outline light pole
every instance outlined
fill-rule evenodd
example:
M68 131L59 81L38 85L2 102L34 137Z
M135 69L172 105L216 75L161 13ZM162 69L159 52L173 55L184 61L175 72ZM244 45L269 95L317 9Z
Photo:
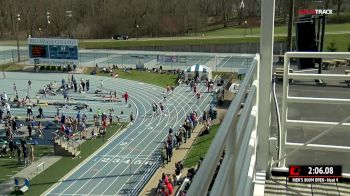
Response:
M69 37L70 39L71 37L71 25L72 11L71 10L67 10L66 12L66 16L67 16L69 21L68 22Z
M20 62L20 57L19 42L19 37L18 33L19 35L18 30L18 24L21 19L20 16L20 14L17 14L16 21L16 34L17 48L18 62Z
M138 33L139 25L136 25L136 35L138 41Z
M46 13L47 23L47 37L49 37L49 26L51 22L50 21L50 12L47 11Z
M247 20L244 21L245 25L245 30L244 37L246 37L246 32L247 24Z

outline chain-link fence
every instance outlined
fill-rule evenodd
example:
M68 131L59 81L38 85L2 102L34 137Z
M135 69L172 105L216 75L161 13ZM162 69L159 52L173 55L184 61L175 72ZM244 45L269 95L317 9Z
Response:
M0 64L17 63L19 61L27 61L29 59L28 50L20 49L19 51L17 50L6 50L0 51ZM18 59L18 55L19 53L19 57Z
M95 67L96 65L100 68L107 67L130 68L134 69L139 68L146 68L150 69L155 68L161 68L165 70L184 69L196 64L204 65L211 68L213 71L222 72L239 72L248 68L251 63L253 58L252 55L236 54L212 53L195 53L173 52L126 51L111 51L105 52L101 51L89 52L79 52L79 62L78 66L85 67ZM19 50L20 56L18 60L18 50L5 50L0 52L0 64L15 63L19 60L22 62L29 60L28 50Z
M131 52L126 54L124 53L112 52L114 53L80 53L79 58L80 66L89 67L95 67L96 65L101 68L102 67L134 68L149 68L149 69L162 67L162 69L184 69L187 67L197 64L204 65L211 68L213 71L232 72L237 72L242 69L247 69L250 65L253 59L252 55L234 54L224 54L202 53L190 54L192 53L180 53L172 52L171 54L164 52L147 52L139 53L141 52L133 53Z

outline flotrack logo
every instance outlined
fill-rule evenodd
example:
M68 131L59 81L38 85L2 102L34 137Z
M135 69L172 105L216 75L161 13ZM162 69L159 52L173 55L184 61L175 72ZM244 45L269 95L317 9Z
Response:
M308 10L306 9L302 9L304 10L300 10L298 11L299 15L309 15L307 14L314 15L322 15L324 14L329 15L333 14L333 11L335 10L329 9L312 9Z

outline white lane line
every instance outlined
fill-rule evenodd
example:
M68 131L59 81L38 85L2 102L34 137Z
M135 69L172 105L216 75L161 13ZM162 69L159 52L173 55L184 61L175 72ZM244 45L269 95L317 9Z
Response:
M60 180L59 179L59 183L57 183L51 187L46 192L52 191L53 190L60 185L62 181L68 178L79 169L80 169L81 166L85 164L85 163L93 158L93 155L95 155L99 152L103 150L107 145L108 144L112 142L113 142L113 140L109 140L111 141L106 143L106 144L99 148L99 150L95 153L89 156L90 157L80 164L71 171L73 172L70 172L66 175ZM125 92L124 90L123 92ZM121 132L120 134L122 134Z
M225 65L231 58L230 56L229 58L225 63L221 64L222 65L218 67L225 67Z
M80 167L77 167L73 170L71 170L75 172L71 172L64 176L63 179L60 180L59 183L57 183L51 187L50 187L48 191L52 191L53 190L61 184L61 182L62 182L68 178L79 169L82 165L86 164L87 161L92 159L93 157L94 156L90 156L88 160L87 158L85 163L85 160L83 163L85 164L81 164L77 165ZM86 171L85 173L78 178L78 180L77 180L72 183L71 184L67 189L75 183L81 178L83 178L81 177L87 173ZM103 150L108 145L105 145L101 147L98 151L99 152ZM128 136L132 134L133 132L134 131L130 132ZM113 147L108 153L114 149ZM99 80L97 79L96 83L98 83ZM121 142L125 139L128 137L125 137ZM114 140L110 140L111 143ZM98 154L96 153L92 154L94 155ZM136 126L135 131L137 128ZM125 92L125 90L122 91ZM106 144L108 143L109 145L108 141ZM92 165L95 166L95 165L96 164ZM140 125L142 124L141 122ZM125 88L127 88L126 86ZM121 89L123 89L122 87ZM138 96L137 94L136 96ZM143 105L142 103L141 105Z
M189 106L190 109L194 107L192 106L194 105L189 105L187 101L188 97L187 99L186 95L181 94L180 98L181 97L184 96L186 100L186 104L185 105ZM162 144L158 144L156 148L152 150L152 153L148 155L148 157L153 155L153 153L156 149L157 151L159 146L160 145ZM131 178L133 176L129 177L126 183L124 183L124 185L115 193L118 193ZM113 183L105 190L107 191L111 185L112 186L114 184L118 177L113 181ZM185 116L186 114L186 110L184 108L186 107L181 107L183 108L179 111L185 111ZM135 174L138 171L141 166L137 168L134 172ZM196 109L200 109L200 106L197 105L193 106L198 108ZM125 168L121 174L123 174L126 170ZM199 105L201 105L206 102L204 101ZM211 96L208 93L207 97ZM175 125L176 124L178 123L176 119ZM177 115L177 120L179 116L180 115ZM166 139L166 135L163 139L163 141L165 137ZM177 103L180 104L181 106L181 103ZM147 144L146 148L148 146ZM147 149L145 148L144 148L145 150ZM204 100L206 99L205 97ZM177 114L179 114L178 112ZM158 135L157 136L158 138Z
M75 181L69 185L70 186L66 188L65 190L67 190L71 185L72 187L74 183L75 184L81 177L82 179L82 176L84 175L89 171L84 172L76 181ZM61 181L60 183L56 185L56 186L51 189L52 190L53 190L57 187L58 187L59 184L61 184ZM107 144L102 150L101 148L101 151L106 148ZM76 170L80 169L81 166L75 170L78 171ZM110 140L110 142L113 142L113 140ZM70 176L73 174L72 172ZM94 163L93 167L95 165ZM68 175L67 179L69 177ZM112 149L114 149L113 147ZM63 190L62 192L64 192Z
M104 176L103 181L102 179L99 183L98 182L95 186L89 193L93 192L99 185L100 184L104 181L105 177ZM139 142L135 147L139 146L151 133L149 133L140 141ZM114 167L106 176L110 175L121 163L118 164L114 166ZM146 147L152 143L157 137L162 132L159 132L157 136L153 138L152 141L150 141ZM166 127L171 123L170 119L175 119L173 118L168 118L167 123L166 121L166 126L164 127ZM111 184L102 194L104 194L104 192L108 190L111 185L119 178L117 177ZM176 100L181 98L181 96L180 96L176 98ZM160 123L158 123L156 127L158 127ZM127 155L129 155L134 151L132 151ZM181 102L185 99L183 99L179 102ZM175 110L177 111L177 109L175 106ZM176 118L178 118L178 115L176 115ZM122 172L123 174L125 170L123 170ZM107 166L106 164L104 167ZM169 108L166 109L169 110ZM142 152L139 154L140 155Z
M59 185L65 180L79 169L80 169L80 167L92 159L97 154L101 151L108 145L113 141L111 140L112 141L108 141L96 151L88 157L82 162L79 164L72 170L64 176L56 183L53 185L42 194L42 195L46 195L50 193L51 195L51 191ZM120 127L118 131L121 129Z
M188 105L190 109L191 107L188 103L186 99L184 99L179 103L181 106L181 102L184 101L187 103L184 105ZM186 95L181 94L181 96L178 96L176 99L176 100L181 98L184 97L186 98ZM153 140L157 138L160 134L161 132L158 133L158 134L146 147L150 145ZM95 189L96 189L99 184L103 182L101 180L95 187L94 189L90 191L90 193ZM107 191L110 186L119 178L117 177L113 182L106 190ZM176 115L176 123L177 123L179 115ZM180 107L183 108L179 111L185 111L186 114L186 112L184 108L185 107ZM167 123L165 127L167 127L170 123L171 122L167 122ZM110 173L117 168L117 167L114 167L114 168ZM177 109L177 107L173 107L175 108L176 111ZM123 174L125 170L121 173ZM154 150L151 151L154 152ZM118 166L120 164L116 165ZM177 114L179 113L178 111ZM141 142L138 144L139 145ZM140 155L142 152L139 154ZM144 149L146 149L145 147ZM149 154L148 156L150 156ZM107 175L109 175L108 173ZM198 106L197 107L198 109Z
M86 172L85 172L81 175L80 176L77 180L72 183L65 189L64 188L63 194L66 191L72 186L88 172L87 170ZM129 135L128 136L132 134L133 132L137 130L137 128L141 126L142 125L143 125L144 118L143 120L142 118L142 120L138 126L136 127L134 127L134 131L131 131ZM107 152L107 154L114 150L117 146L119 146L120 143L124 141L127 137L126 137L111 149ZM97 172L95 175L82 185L81 184L81 188L80 187L79 189L75 191L75 193L79 191L82 187L86 186L84 185L89 182L93 177L97 175ZM137 92L135 92L133 96L136 98L136 97L141 97L139 98L144 99L144 97L140 96L139 96ZM141 105L145 108L144 104L141 101ZM126 145L125 148L124 146L120 152L125 149ZM91 167L93 167L99 162L97 162ZM138 90L134 88L132 88L135 90ZM143 88L142 88L143 90L145 89ZM142 91L141 88L140 90ZM146 109L145 110L146 112Z
M164 132L161 131L155 136L154 137L145 147L143 147L144 150L143 150L137 155L135 159L136 159L143 153L144 153L145 149L150 145L151 145L154 140L156 140L159 135ZM163 130L167 128L170 123L172 123L175 118L168 118L165 126L161 126L163 127ZM103 194L116 182L119 177L118 175L113 181L105 190L102 194ZM114 167L110 173L111 173L118 168L119 165L115 166L117 167ZM174 107L174 110L176 110L176 114L178 114L177 107ZM174 121L177 121L179 117L179 115L174 115L176 116L176 120ZM128 169L126 168L120 173L122 174ZM142 143L142 142L143 141L139 142L137 146L136 147ZM91 189L90 194L95 188L96 190L97 186L92 190ZM178 97L177 98L177 99L182 97L182 95ZM148 157L155 151L153 150L152 152ZM180 102L184 101L184 99L183 98ZM151 134L149 133L146 137ZM120 191L118 190L116 193L117 193ZM183 110L183 106L182 109L179 111ZM132 152L128 153L131 154ZM99 182L102 183L102 182L103 181ZM109 175L108 173L107 175Z
M207 94L206 98L202 100L202 101L199 106L196 104L197 109L201 109L200 108L203 103L207 103L205 101L210 95L211 94ZM116 193L119 193L120 189L121 191L123 187L128 183L132 176L130 176L126 182L124 184ZM135 171L134 169L134 173L136 173L141 167L140 165ZM158 149L158 145L159 146L158 144L157 148L154 149L153 152ZM137 187L140 182L139 180L139 183L135 186ZM150 156L153 154L151 153L149 156ZM123 174L123 173L124 172L120 173ZM191 109L191 106L190 107Z

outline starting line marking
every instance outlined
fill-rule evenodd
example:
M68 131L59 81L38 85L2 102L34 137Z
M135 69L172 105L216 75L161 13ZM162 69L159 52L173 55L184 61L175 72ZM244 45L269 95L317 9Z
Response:
M126 164L131 164L129 163L136 165L142 165L140 164L147 165L153 165L155 161L151 159L141 158L136 158L136 159L132 157L117 158L113 158L105 157L106 158L96 159L93 160L94 162L99 161L103 163L113 163L115 164L120 162ZM90 171L96 172L97 168L96 170L95 168Z

